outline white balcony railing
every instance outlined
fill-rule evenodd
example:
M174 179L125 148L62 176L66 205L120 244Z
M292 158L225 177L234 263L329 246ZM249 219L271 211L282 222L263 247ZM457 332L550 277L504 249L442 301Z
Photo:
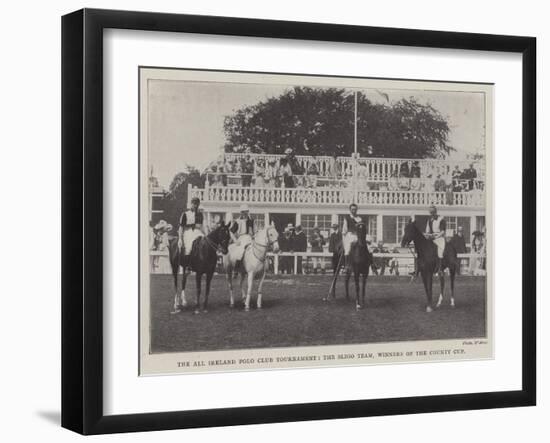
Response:
M204 203L242 203L267 205L274 204L284 206L291 205L348 205L353 202L366 205L393 206L420 206L424 207L428 205L468 207L481 208L485 207L485 192L477 190L468 192L443 192L400 190L393 191L383 190L361 190L330 188L298 188L232 187L212 187L205 189L201 189L189 187L189 198L198 197Z

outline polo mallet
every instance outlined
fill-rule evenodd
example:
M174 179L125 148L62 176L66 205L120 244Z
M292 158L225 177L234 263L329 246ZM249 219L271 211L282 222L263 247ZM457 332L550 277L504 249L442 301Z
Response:
M409 283L411 283L415 280L418 275L417 264L417 258L412 248L409 243L408 247L409 251L413 256L414 270L410 280Z
M339 258L335 272L327 297L326 296L325 300L328 300L328 298L331 294L334 288L337 278L339 274L341 261L343 256L344 256L343 249L339 256Z

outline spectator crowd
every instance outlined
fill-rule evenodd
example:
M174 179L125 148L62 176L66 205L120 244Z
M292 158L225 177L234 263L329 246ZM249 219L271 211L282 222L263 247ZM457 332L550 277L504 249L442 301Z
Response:
M483 183L473 163L462 169L457 165L453 169L448 165L443 168L422 168L419 160L407 160L394 167L388 178L372 172L368 162L373 159L359 158L349 168L336 154L329 158L328 164L323 158L324 167L321 167L321 161L314 156L309 159L305 167L300 163L291 149L287 149L283 157L255 157L249 153L239 156L224 156L206 170L208 186L215 187L235 186L269 188L315 188L320 187L345 188L354 185L361 190L418 191L439 192L467 192L483 189Z

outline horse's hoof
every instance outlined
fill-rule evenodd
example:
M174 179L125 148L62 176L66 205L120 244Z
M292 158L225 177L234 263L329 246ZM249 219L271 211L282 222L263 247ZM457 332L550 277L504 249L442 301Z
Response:
M179 309L175 309L175 310L170 312L171 315L174 315L179 313L182 311Z
M245 312L249 312L250 310L251 309L247 306L245 306L244 310Z
M200 310L198 309L197 308L194 312L194 315L196 315L200 314Z
M358 311L362 309L362 306L360 305L356 305L356 310Z
M433 308L431 306L427 306L426 308L426 312L429 313L433 312Z
M234 303L230 303L229 307L231 308L229 309L233 309L234 307Z
M451 308L455 308L455 303L454 299L451 299L450 306Z
M208 310L207 309L203 309L202 312L206 314L207 312L208 314Z
M257 310L262 310L262 306L260 305L258 305L257 308Z

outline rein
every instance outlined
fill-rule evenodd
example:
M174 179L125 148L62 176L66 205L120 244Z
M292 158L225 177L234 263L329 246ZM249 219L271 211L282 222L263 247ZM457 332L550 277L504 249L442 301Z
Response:
M252 242L252 247L251 251L254 256L260 263L264 263L267 257L267 254L264 254L263 258L258 257L255 252L254 247L261 247L266 249L270 247L273 243L269 238L269 234L268 236L267 231L266 229L266 236L268 241L266 245L256 242L254 239Z
M210 247L216 252L218 252L220 248L221 247L208 237L210 236L206 236L202 237L206 240L206 244Z

